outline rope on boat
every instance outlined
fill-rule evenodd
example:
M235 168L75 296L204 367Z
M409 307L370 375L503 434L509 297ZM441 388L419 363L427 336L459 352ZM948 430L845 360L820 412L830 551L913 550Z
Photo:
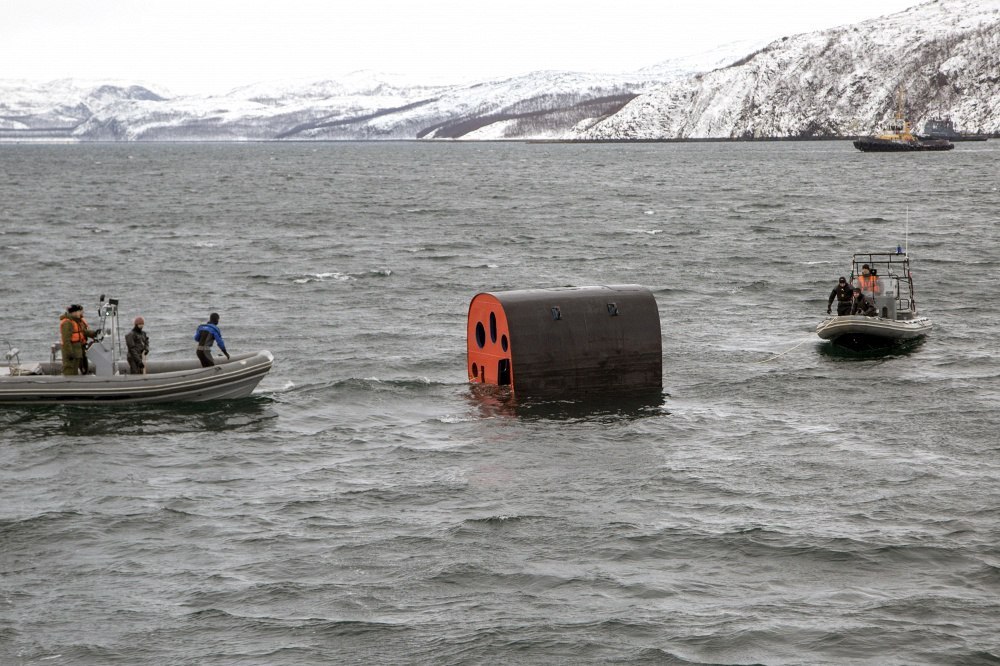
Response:
M792 347L780 353L765 359L757 361L754 361L754 363L763 363L768 362L777 358L791 351L812 340L812 337L810 336Z
M754 363L765 363L773 360L790 352L808 342L814 339L811 335L790 348L771 357L758 361L754 361ZM831 318L823 327L817 329L817 333L823 330L835 321Z

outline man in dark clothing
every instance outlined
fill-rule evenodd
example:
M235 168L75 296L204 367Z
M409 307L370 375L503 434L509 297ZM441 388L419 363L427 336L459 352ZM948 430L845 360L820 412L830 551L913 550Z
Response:
M853 296L851 302L851 315L876 316L877 310L868 297L863 294L859 286L853 287Z
M194 338L198 343L197 350L197 356L203 367L208 367L216 365L211 355L211 349L213 342L217 342L221 350L228 360L231 356L226 349L224 341L221 332L218 327L219 317L218 313L211 313L209 321L199 326L196 331Z
M831 315L832 303L836 297L838 304L838 316L842 316L850 314L851 308L851 303L853 292L845 277L841 276L837 285L832 291L829 297L828 304L827 313Z
M135 318L133 328L125 337L130 374L145 374L145 359L149 352L149 343L147 334L143 330L144 324L144 320L141 316Z

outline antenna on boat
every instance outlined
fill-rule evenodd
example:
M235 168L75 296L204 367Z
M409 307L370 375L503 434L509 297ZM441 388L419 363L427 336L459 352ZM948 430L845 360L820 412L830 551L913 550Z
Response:
M904 253L908 256L908 205L905 208L906 213L905 220L904 243Z

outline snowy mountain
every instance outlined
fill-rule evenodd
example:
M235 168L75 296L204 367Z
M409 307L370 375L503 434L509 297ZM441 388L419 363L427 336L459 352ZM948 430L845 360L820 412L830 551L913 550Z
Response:
M931 117L947 116L964 132L1000 133L1000 0L935 0L892 15L852 25L780 39L725 68L691 76L678 83L637 97L613 116L580 124L571 136L587 139L806 137L868 134L882 129L896 115L898 90L905 92L906 115L916 129Z
M173 98L145 87L101 85L92 88L63 80L41 85L24 82L0 82L0 139L52 138L117 141L387 139L531 136L564 133L583 119L613 113L638 94L661 84L662 80L554 72L538 72L516 78L462 85L402 86L381 75L353 76L343 80L292 84L261 84L233 90L222 96Z
M156 103L166 101L163 97L142 86L118 82L84 83L66 79L54 81L42 85L24 80L0 81L0 136L15 136L22 132L28 136L67 136L97 109L147 101Z
M632 74L614 75L543 71L512 78L481 82L417 84L393 75L361 71L328 81L289 81L241 87L219 96L175 97L153 86L59 81L42 84L23 81L0 81L0 140L48 139L124 141L398 139L431 138L472 139L562 137L582 121L615 113L636 96L740 57L747 45L737 44L658 65Z
M1000 133L1000 0L935 0L886 17L812 33L786 37L768 44L738 43L620 75L542 71L511 78L469 83L415 83L396 76L359 71L326 81L288 81L245 86L220 95L176 97L154 85L113 82L90 84L63 80L44 84L0 80L0 140L184 141L394 139L518 139L533 138L605 140L704 138L815 137L867 134L883 128L896 112L898 89L906 91L907 117L916 128L931 117L948 116L962 132Z

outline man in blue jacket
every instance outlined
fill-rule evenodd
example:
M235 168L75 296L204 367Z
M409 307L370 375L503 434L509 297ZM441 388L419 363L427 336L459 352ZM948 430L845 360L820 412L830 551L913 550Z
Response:
M215 366L211 353L211 348L214 342L218 343L219 348L228 360L231 356L226 349L225 344L220 329L218 328L219 318L219 313L211 313L209 321L200 325L197 329L194 338L198 344L196 354L203 367Z

